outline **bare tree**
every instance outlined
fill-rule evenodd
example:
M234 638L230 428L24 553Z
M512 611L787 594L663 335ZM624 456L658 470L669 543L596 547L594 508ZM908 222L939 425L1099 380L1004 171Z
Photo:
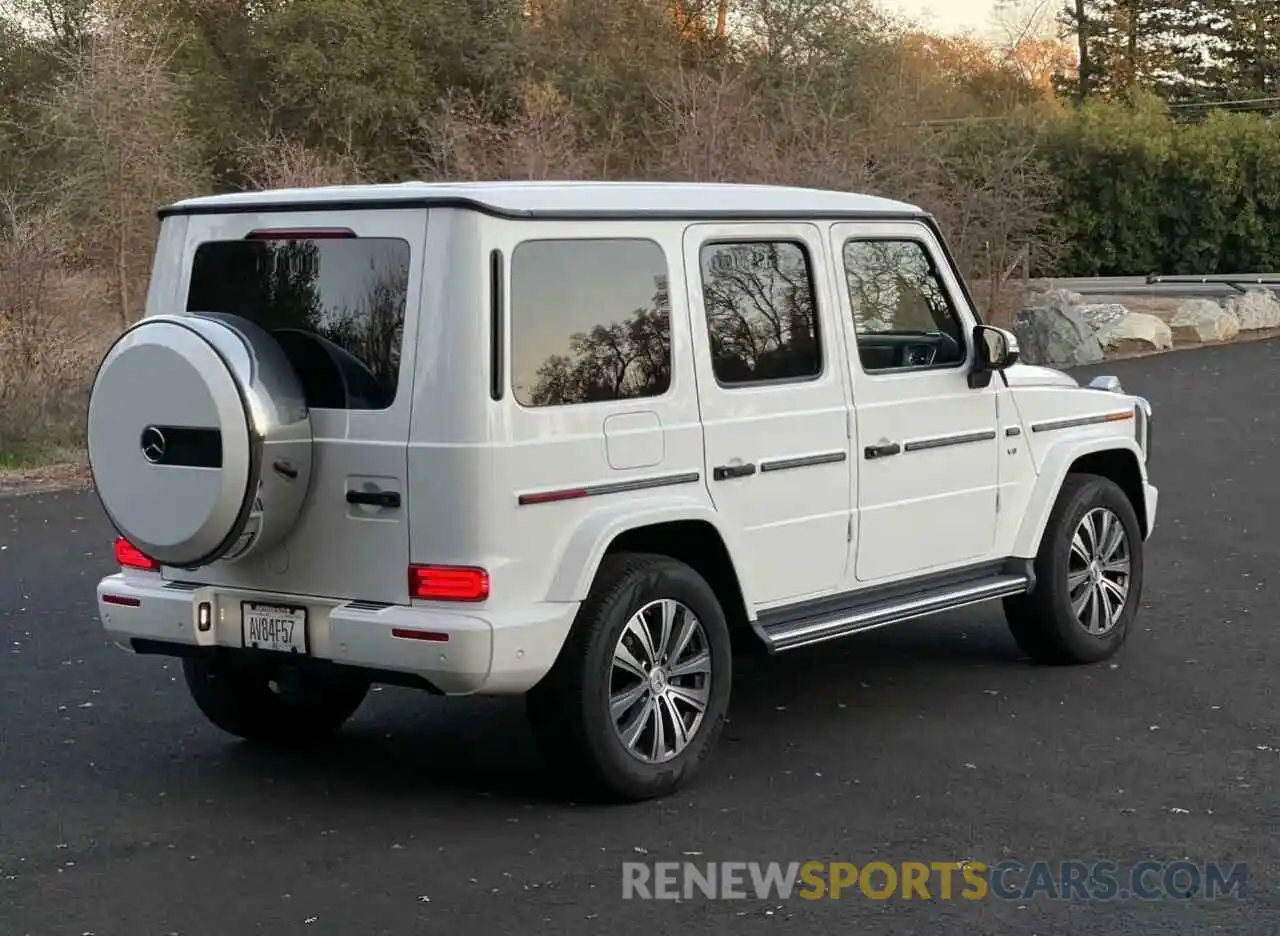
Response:
M171 38L137 8L144 0L112 0L103 4L103 22L83 48L70 54L70 76L55 86L48 99L45 132L55 145L57 157L51 185L77 229L77 246L85 259L106 269L121 328L139 313L151 264L156 231L155 208L173 198L199 193L207 184L196 145L186 128L181 85L170 67L174 50Z

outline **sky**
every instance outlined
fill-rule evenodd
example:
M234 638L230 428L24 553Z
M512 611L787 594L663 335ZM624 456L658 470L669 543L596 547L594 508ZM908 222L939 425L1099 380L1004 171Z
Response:
M880 0L881 6L890 11L908 16L939 32L956 33L967 29L977 33L987 33L992 27L992 14L995 0Z

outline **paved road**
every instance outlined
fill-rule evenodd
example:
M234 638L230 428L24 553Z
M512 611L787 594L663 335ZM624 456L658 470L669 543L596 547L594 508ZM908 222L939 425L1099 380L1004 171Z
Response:
M110 567L108 527L89 495L0 500L0 935L221 936L256 933L345 935L687 933L922 934L1275 934L1280 913L1280 723L1274 673L1280 649L1277 439L1280 434L1280 343L1265 342L1117 363L1106 368L1157 404L1155 472L1163 494L1140 628L1113 666L1051 670L1024 664L991 608L905 626L832 647L741 664L727 739L701 785L668 801L611 810L560 802L533 749L516 702L442 701L390 689L376 694L331 749L289 757L254 753L202 723L165 661L128 657L101 638L91 602L93 581ZM855 890L838 900L640 902L621 900L621 862L681 857L699 851L694 860L1021 860L1248 862L1246 900L1077 903L1046 900L869 900Z

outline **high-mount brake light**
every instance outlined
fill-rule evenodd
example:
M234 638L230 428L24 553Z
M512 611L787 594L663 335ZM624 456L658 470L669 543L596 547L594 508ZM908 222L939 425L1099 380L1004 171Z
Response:
M409 593L412 598L426 600L475 602L484 601L489 597L490 589L489 574L483 569L472 567L440 566L409 566Z
M247 235L247 239L262 240L305 240L344 239L355 238L357 234L353 230L345 228L284 228L280 229L260 229L252 231Z
M114 556L120 567L144 571L157 571L160 567L159 563L144 554L125 539L121 537L115 540L114 547Z

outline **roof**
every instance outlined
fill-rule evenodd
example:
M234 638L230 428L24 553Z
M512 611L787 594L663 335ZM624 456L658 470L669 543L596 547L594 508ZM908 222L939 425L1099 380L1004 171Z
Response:
M919 217L925 213L914 205L864 194L793 187L723 183L555 181L494 181L490 182L433 183L413 182L390 184L281 189L214 195L183 200L160 210L160 215L253 212L267 210L330 210L362 208L410 208L436 205L472 208L490 214L516 218L561 217L713 217L736 218L766 217Z

